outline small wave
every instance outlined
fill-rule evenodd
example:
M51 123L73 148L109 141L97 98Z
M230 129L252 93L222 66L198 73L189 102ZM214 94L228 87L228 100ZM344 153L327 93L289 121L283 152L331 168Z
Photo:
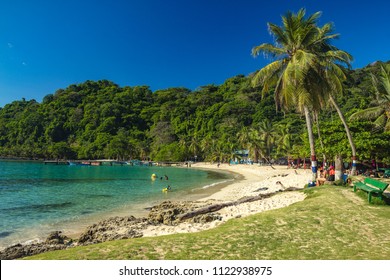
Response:
M234 179L230 179L228 180L227 180L215 183L210 184L202 187L202 189L206 189L217 185L226 183L234 181Z
M26 240L28 241L18 242L18 243L22 245L29 245L42 242L45 240L42 238L35 237L37 238Z
M23 246L28 245L29 245L42 242L45 240L41 238L37 238L24 240L23 241L17 238L10 240L7 242L3 244L2 242L0 245L0 251L4 250L7 248L18 245L18 244Z

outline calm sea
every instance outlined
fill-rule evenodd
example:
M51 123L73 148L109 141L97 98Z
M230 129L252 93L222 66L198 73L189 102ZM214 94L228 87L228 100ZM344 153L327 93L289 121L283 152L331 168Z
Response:
M190 168L128 166L85 166L47 165L37 162L26 162L0 161L0 249L15 243L26 243L44 239L51 231L61 230L66 234L72 235L81 231L88 225L110 216L123 215L143 216L146 212L146 208L155 205L164 200L195 199L204 196L204 190L220 183L232 180L232 175L199 170ZM169 185L172 187L172 192L166 193L161 190ZM156 174L158 178L151 181L151 174ZM168 180L164 179L167 174Z

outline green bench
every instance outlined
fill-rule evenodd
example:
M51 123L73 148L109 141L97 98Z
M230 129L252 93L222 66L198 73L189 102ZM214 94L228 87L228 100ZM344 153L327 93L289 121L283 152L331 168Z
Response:
M366 178L365 177L364 182L355 182L354 185L354 193L358 189L365 191L368 193L368 202L371 203L372 194L377 194L383 201L383 192L385 191L389 184L384 182L380 181L370 178Z

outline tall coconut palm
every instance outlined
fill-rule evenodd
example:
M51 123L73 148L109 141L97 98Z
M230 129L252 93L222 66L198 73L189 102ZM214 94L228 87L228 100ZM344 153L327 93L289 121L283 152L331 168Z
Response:
M353 165L352 163L352 174L355 175L356 171L356 149L349 127L343 114L334 97L334 95L341 94L343 90L343 83L347 78L344 72L344 66L351 68L350 62L352 61L352 56L346 52L338 49L335 47L329 44L329 40L336 38L340 35L336 34L332 34L333 29L332 24L327 23L321 28L319 28L319 38L328 38L322 43L318 45L319 49L319 53L325 53L322 57L322 71L324 78L327 82L323 85L328 91L330 104L335 108L344 127L351 148Z
M316 181L317 173L317 162L314 143L314 138L312 126L311 111L319 111L324 104L331 98L332 93L340 89L343 74L337 62L347 62L351 59L350 55L329 44L330 40L336 38L338 34L331 34L332 25L328 23L321 27L316 26L321 13L315 13L307 17L305 9L300 9L297 14L290 12L282 16L283 26L278 26L268 22L269 29L275 39L275 44L264 43L252 49L252 55L257 56L261 53L271 56L275 60L256 73L251 82L255 85L263 85L262 94L266 93L274 87L276 105L287 110L294 108L305 115L311 155L312 167L312 181Z

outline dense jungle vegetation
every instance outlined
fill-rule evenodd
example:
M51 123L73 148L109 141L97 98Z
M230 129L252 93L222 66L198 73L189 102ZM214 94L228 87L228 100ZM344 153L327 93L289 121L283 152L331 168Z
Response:
M107 158L125 160L131 159L175 161L192 160L228 161L236 156L234 152L238 150L249 149L252 159L266 161L283 157L308 158L310 154L303 115L292 112L284 112L276 109L272 88L269 94L262 97L261 88L251 86L251 76L240 75L226 80L223 84L202 86L192 91L185 88L171 88L152 92L148 86L121 87L107 80L85 82L68 86L44 97L41 103L34 100L17 100L0 108L0 157L68 159L96 159ZM344 94L335 98L348 121L360 160L376 159L390 164L390 131L376 127L373 121L365 120L349 120L351 115L364 109L378 106L371 75L378 75L382 63L377 62L356 70L348 70L348 80L344 86ZM319 127L320 135L316 142L319 158L324 154L329 160L338 154L349 160L351 156L350 147L342 124L333 108L329 106L321 111L315 125L315 135Z

